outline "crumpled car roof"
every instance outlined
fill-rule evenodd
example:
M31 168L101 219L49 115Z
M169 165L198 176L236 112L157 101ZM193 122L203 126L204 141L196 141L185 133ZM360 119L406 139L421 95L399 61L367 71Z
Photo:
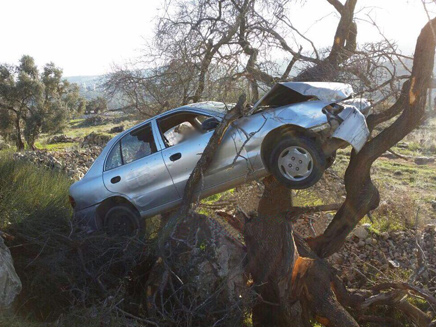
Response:
M319 100L334 103L348 98L353 94L353 90L351 84L332 82L280 82L273 86L270 91L265 94L254 106L254 108L261 106L278 106L296 103L310 100L315 98Z

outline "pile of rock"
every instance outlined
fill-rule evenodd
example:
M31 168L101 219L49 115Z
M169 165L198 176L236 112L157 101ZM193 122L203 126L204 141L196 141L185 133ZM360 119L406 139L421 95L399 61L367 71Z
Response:
M105 118L101 116L97 115L93 116L91 116L85 119L80 125L83 127L96 126L105 124L107 122Z
M66 143L79 142L80 140L80 138L72 138L62 134L63 135L56 135L48 139L47 143L50 144L62 143Z
M23 160L34 163L34 164L52 169L66 172L71 179L76 180L81 179L101 152L101 147L96 147L94 146L79 150L67 151L60 151L52 152L40 150L36 151L32 151L18 152L14 154L14 158L18 160Z
M377 276L389 275L393 272L396 275L403 275L405 270L411 275L417 270L419 249L417 245L417 239L419 240L420 246L427 260L427 268L420 277L430 289L436 290L436 256L434 256L436 239L436 225L430 224L418 231L414 229L410 229L385 232L375 232L368 223L357 227L346 242L342 250L331 258L332 262L341 273L348 286L356 287L359 283L363 284L368 282L367 278L371 279Z
M110 135L93 132L92 133L84 137L82 144L81 142L81 147L88 147L93 146L104 147L111 138L111 136Z

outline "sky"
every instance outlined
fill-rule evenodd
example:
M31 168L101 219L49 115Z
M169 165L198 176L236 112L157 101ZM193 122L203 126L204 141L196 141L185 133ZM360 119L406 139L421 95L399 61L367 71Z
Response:
M163 4L163 0L126 0L120 1L102 0L0 0L0 11L2 15L0 22L0 63L16 63L24 53L34 57L39 66L51 61L64 70L64 76L97 75L108 73L114 64L120 64L140 55L140 51L145 42L152 37L156 17ZM375 20L387 38L397 42L404 54L411 54L420 30L428 19L420 0L359 0L356 13L358 25L358 43L375 41L381 38L376 28L369 23L368 14ZM304 3L304 6L298 5L290 13L290 19L305 35L312 39L318 48L331 45L338 19L332 6L325 0L298 0L297 3ZM429 8L431 17L436 17L436 5Z

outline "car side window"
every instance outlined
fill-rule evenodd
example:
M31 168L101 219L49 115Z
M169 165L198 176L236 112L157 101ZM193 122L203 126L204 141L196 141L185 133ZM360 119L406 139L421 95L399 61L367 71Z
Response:
M180 143L188 137L191 136L198 134L196 130L192 125L191 123L187 122L182 122L182 123L172 128L166 132L164 134L165 139L167 140L169 145L172 146Z
M202 128L202 123L207 119L211 117L209 116L191 112L179 112L158 120L158 125L165 143L166 147L170 147L181 143L187 140L195 137L204 133L204 131Z
M105 171L113 169L118 167L122 165L122 159L121 155L120 142L117 142L117 143L112 149L107 159L105 166Z
M147 124L131 132L125 136L121 140L121 151L123 164L127 164L134 161L145 157L151 154L156 152L157 150L152 131L151 125Z

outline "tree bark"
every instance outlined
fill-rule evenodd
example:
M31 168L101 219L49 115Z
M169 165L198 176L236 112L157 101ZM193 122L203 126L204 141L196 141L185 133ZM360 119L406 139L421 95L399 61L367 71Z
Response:
M379 156L401 140L413 130L419 126L425 116L425 106L428 88L430 85L434 62L436 41L433 31L436 27L436 19L433 19L423 28L416 44L414 62L410 79L404 85L401 96L392 107L402 111L401 115L388 127L365 145L359 153L352 152L349 165L345 174L345 185L347 196L345 201L324 233L318 237L308 240L311 247L320 257L326 257L331 255L341 248L347 236L364 216L378 206L380 197L377 189L372 182L370 172L372 164ZM370 116L367 121L373 129L375 119ZM376 121L381 123L384 119ZM389 115L383 118L389 119Z
M358 0L347 0L344 5L337 0L326 0L333 5L340 15L340 20L337 27L331 49L329 55L325 59L311 67L304 70L293 80L298 81L334 81L338 79L340 64L346 61L352 55L356 48L357 30L357 26L354 21L354 11Z
M379 192L372 182L370 172L372 164L379 156L403 138L420 124L425 112L425 101L433 67L436 42L432 31L436 29L436 18L424 27L417 41L414 64L410 81L406 82L401 95L397 102L384 114L368 118L369 128L373 129L375 125L402 113L395 122L366 144L357 155L353 150L345 176L346 199L323 234L315 238L308 239L308 245L304 240L294 241L292 226L287 222L283 211L293 212L289 191L269 179L265 179L265 190L258 207L258 216L247 223L245 233L248 255L248 270L252 275L260 300L253 310L253 322L255 326L296 326L295 321L291 317L289 307L298 299L301 303L304 320L296 325L308 322L310 316L325 326L359 326L352 316L344 309L344 305L359 307L360 300L352 299L329 265L322 259L331 255L340 249L348 235L366 214L377 207L380 199ZM395 302L398 309L406 313L415 322L428 325L429 319L423 319L420 311L406 301Z
M24 144L22 140L22 136L20 124L20 119L18 116L15 120L16 136L16 142L17 150L20 151L24 149Z
M292 293L292 278L293 268L299 256L292 235L293 231L292 225L286 218L286 213L292 210L292 200L290 190L277 181L273 176L264 179L265 188L259 203L258 216L246 223L244 234L247 247L247 271L251 274L254 281L255 289L260 299L253 309L253 326L288 326L300 316L292 306L296 301Z
M309 326L310 318L314 318L323 325L333 327L345 326L358 327L359 325L343 307L362 308L362 298L351 296L337 277L336 273L324 259L340 249L349 233L366 214L377 207L379 202L379 194L371 179L370 170L373 162L383 153L390 148L420 124L424 115L427 89L430 84L433 67L436 42L433 32L436 28L436 18L424 27L417 41L414 63L410 80L404 84L401 95L397 102L383 114L370 116L367 121L371 130L379 123L400 114L398 118L388 127L366 144L357 155L353 150L345 176L346 199L323 234L306 241L300 237L295 238L292 226L292 215L299 215L301 210L293 210L290 190L281 185L272 176L264 179L265 189L259 204L257 217L251 219L246 224L244 232L247 248L247 271L252 275L259 300L253 309L253 325L258 326ZM187 183L182 204L178 212L171 217L159 242L165 242L166 238L176 226L178 220L183 220L189 213L198 183L213 160L213 156L229 124L240 116L246 97L241 97L236 106L227 115L215 131ZM404 301L397 307L401 310L410 312L409 316L412 320L421 319L421 314ZM302 310L295 310L299 301Z

